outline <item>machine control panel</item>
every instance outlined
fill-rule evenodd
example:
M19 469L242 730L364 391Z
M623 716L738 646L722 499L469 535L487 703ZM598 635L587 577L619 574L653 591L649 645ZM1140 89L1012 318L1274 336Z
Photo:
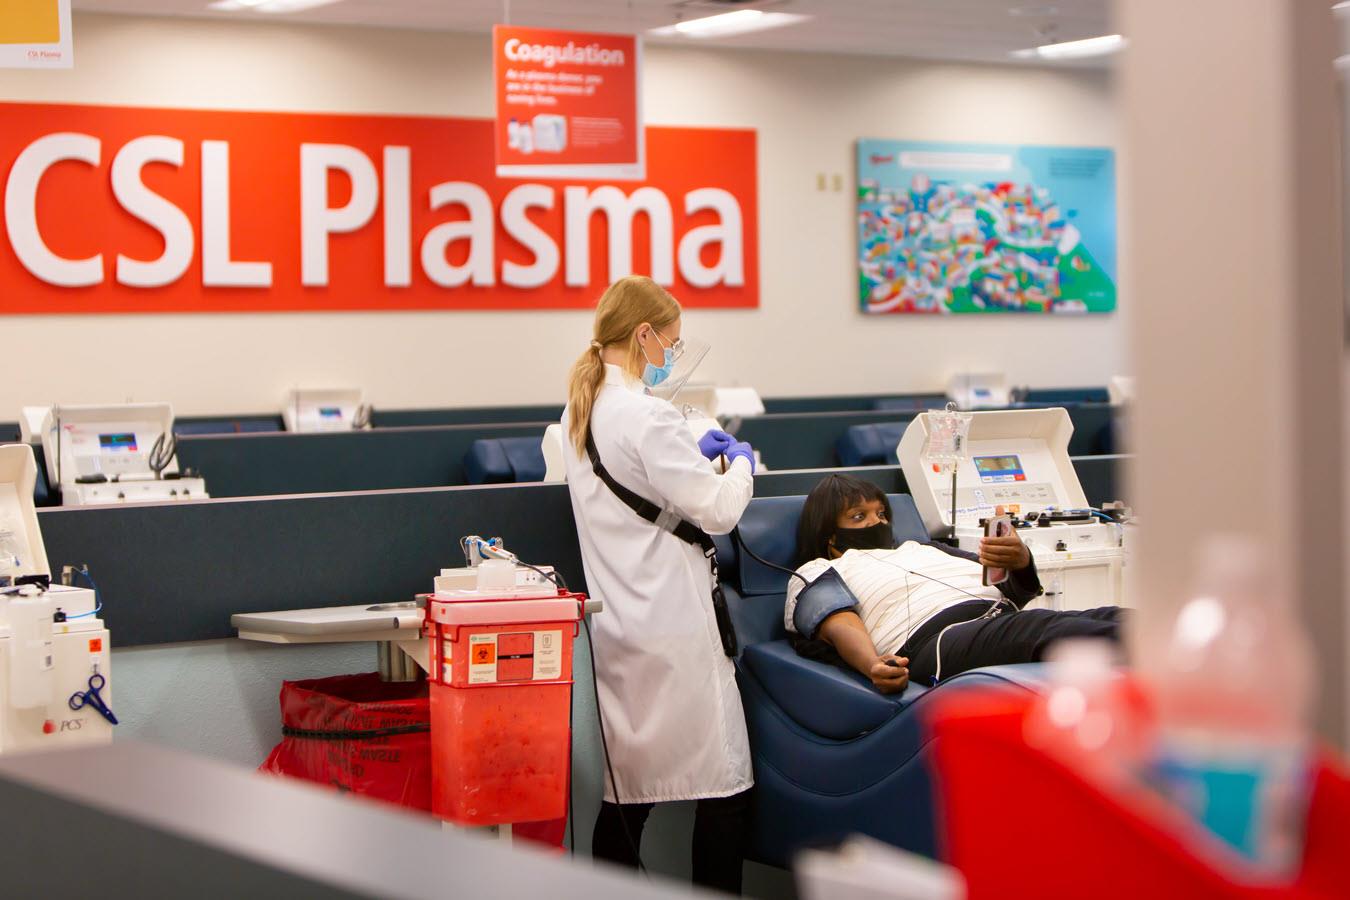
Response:
M149 451L162 432L158 424L146 422L102 422L95 425L66 421L61 427L60 439L68 451L65 462L73 462L76 478L88 478L101 475L109 477L150 473L147 458ZM68 479L68 472L62 475Z
M969 487L958 486L957 497L957 514L959 520L989 516L997 505L1020 507L1014 512L1029 512L1055 505L1055 494L1053 486L1048 483L1000 483ZM951 505L951 488L935 488L935 495L942 509L949 510Z
M997 456L976 456L972 460L981 482L986 484L1020 482L1026 481L1026 475L1019 456L1015 454Z

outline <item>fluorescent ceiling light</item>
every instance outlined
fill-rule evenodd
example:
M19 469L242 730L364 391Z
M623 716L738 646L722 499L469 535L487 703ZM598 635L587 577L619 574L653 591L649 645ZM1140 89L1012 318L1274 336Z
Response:
M253 10L265 13L293 13L334 3L340 0L218 0L207 5L208 9L219 11L232 11Z
M751 9L743 9L701 18L677 22L673 25L649 30L649 34L657 36L683 36L693 38L709 38L722 37L796 24L812 17L804 15L763 11Z
M1110 54L1123 49L1127 40L1119 34L1115 34L1080 40L1048 44L1033 48L1015 51L1012 55L1018 58L1037 58L1051 60L1074 59Z

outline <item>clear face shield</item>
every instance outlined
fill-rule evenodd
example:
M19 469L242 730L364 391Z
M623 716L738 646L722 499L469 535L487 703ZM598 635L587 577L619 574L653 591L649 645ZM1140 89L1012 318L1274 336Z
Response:
M710 350L710 344L697 338L684 338L679 343L679 352L669 377L659 385L650 389L653 395L669 401L684 413L686 418L707 417L697 409L701 399L690 383L693 374ZM692 389L686 391L686 386Z

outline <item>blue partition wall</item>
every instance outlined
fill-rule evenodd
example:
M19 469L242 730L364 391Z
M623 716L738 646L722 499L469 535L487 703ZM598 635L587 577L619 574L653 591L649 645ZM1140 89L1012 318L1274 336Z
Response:
M541 440L548 423L484 426L477 425L379 429L360 431L305 434L260 434L185 436L179 442L179 464L201 472L213 497L237 497L449 486L466 484L463 461L473 441L486 438L527 437Z

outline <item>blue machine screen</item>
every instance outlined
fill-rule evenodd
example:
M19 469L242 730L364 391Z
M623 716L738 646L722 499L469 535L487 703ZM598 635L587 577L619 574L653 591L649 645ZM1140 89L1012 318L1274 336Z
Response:
M99 434L100 448L104 450L134 452L138 450L135 433L118 433L116 434Z
M1025 481L1025 474L1019 456L1015 455L992 456L974 457L973 462L980 476L981 482L1004 482Z
M318 411L321 418L341 418L341 409L333 407L321 407Z

